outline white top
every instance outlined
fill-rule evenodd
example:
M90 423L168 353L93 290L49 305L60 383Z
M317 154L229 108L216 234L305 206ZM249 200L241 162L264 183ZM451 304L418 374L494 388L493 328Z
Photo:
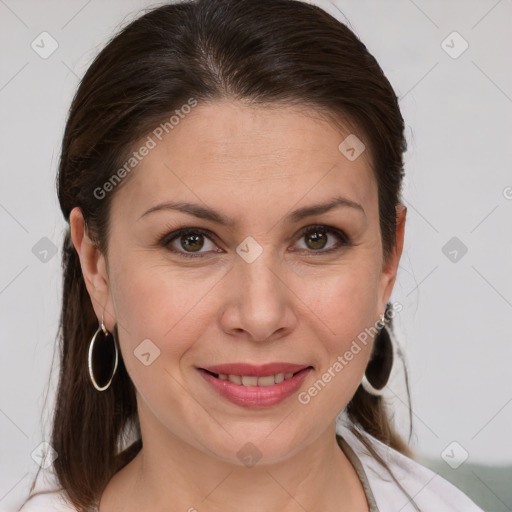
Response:
M374 448L388 465L397 479L422 512L485 512L452 484L437 474L365 433L365 435L372 443ZM417 510L386 470L377 461L351 431L341 424L337 424L337 432L341 437L339 445L356 470L364 488L371 512L412 512ZM38 495L26 503L20 512L77 512L75 508L65 502L63 493L56 492ZM44 489L40 486L35 491Z

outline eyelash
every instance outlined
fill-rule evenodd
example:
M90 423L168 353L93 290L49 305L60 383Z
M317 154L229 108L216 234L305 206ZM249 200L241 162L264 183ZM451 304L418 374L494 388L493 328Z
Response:
M337 245L326 250L308 250L311 254L318 255L327 255L353 245L350 239L342 230L329 226L317 224L305 227L300 232L298 238L299 240L307 234L316 230L336 235L340 241ZM186 258L202 258L206 253L190 253L183 251L174 250L169 248L171 242L183 235L192 234L199 234L203 235L213 242L214 234L207 230L200 228L183 228L167 234L160 240L159 245L163 246L173 253Z

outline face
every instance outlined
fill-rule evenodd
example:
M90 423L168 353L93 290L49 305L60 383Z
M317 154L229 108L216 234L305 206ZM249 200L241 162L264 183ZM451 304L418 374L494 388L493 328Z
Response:
M353 343L364 330L376 324L390 296L401 250L402 222L399 226L398 247L388 261L383 260L379 221L377 187L366 150L352 162L337 148L348 134L313 113L289 107L267 109L226 101L199 105L157 142L113 197L108 257L99 256L97 270L85 280L99 319L105 308L105 323L110 330L117 323L118 340L125 365L136 388L140 420L144 432L176 441L239 465L239 450L252 441L268 463L279 461L319 437L329 427L356 391L370 356L371 338L356 351ZM251 367L213 368L246 363ZM285 363L291 366L262 367L271 363ZM334 204L312 211L313 206ZM78 223L76 210L71 221Z

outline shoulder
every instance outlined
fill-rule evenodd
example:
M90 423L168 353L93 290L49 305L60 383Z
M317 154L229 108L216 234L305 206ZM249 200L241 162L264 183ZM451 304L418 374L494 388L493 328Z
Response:
M377 505L380 511L397 510L408 512L417 510L411 502L410 496L419 508L426 512L432 511L439 512L484 512L474 502L455 486L433 471L386 445L368 434L364 434L378 454L388 466L397 480L410 497L405 494L389 473L376 459L353 433L345 425L336 429L352 449L360 461L366 475Z
M65 499L63 491L53 490L48 490L46 491L41 491L41 494L37 494L28 500L18 512L77 512L77 509L70 505Z
M41 470L37 475L37 479L35 487L31 492L27 490L25 495L16 512L77 512L77 510L67 499L66 493L59 487L53 474L47 470Z

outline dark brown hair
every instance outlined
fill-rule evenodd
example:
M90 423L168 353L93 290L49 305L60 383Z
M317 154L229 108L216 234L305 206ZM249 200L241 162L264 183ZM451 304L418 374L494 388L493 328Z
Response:
M202 0L168 4L152 9L122 29L95 58L82 80L71 105L63 139L58 176L58 196L63 216L69 222L70 211L76 206L80 207L90 236L104 255L108 254L110 204L115 190L100 198L94 192L111 178L116 170L121 168L140 140L192 98L199 103L226 98L239 100L254 105L297 105L311 108L342 126L353 126L367 146L377 183L383 254L386 260L394 247L396 235L396 205L400 203L403 172L402 156L406 148L404 125L395 93L375 59L351 30L319 7L295 0ZM68 228L63 245L63 271L64 279L60 330L60 371L51 442L58 455L54 467L58 481L78 510L86 510L95 505L111 477L131 460L141 448L134 388L120 357L118 370L109 389L100 393L91 384L86 366L88 343L99 324L84 282L78 255L72 245ZM355 426L409 456L407 444L394 432L381 398L369 395L360 385L346 410ZM127 447L126 431L130 426L135 429L137 440Z

